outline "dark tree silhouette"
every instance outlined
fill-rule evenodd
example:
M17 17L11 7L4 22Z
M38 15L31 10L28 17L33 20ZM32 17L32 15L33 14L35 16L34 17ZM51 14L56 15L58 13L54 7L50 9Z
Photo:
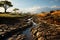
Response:
M0 7L3 7L5 10L5 14L6 12L6 11L8 8L13 6L11 2L6 0L4 1L0 1Z
M19 9L18 8L14 8L13 11L16 13Z

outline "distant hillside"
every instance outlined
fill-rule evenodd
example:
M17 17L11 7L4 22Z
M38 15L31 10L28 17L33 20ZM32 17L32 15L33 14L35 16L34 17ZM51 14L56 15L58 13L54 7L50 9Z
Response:
M44 12L43 12L39 14L37 14L38 17L43 20L47 21L49 23L56 24L60 24L60 10L57 10L53 11L48 12L50 13Z

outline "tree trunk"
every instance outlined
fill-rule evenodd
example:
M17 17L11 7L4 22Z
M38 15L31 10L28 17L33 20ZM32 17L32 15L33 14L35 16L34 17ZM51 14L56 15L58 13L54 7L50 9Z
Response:
M6 7L5 9L5 14L6 12Z
M6 1L4 5L5 13L6 13L7 8Z
M5 11L4 12L6 13L7 8L6 4L4 7Z

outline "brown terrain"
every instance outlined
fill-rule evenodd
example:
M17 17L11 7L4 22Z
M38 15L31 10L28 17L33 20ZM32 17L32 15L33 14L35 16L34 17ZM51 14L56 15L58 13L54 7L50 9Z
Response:
M0 38L1 40L60 40L60 10L50 11L50 12L43 12L38 14L33 14L33 15L30 15L30 14L23 14L22 16L24 17L20 17L20 14L19 17L17 17L15 16L15 17L10 17L10 16L13 16L9 14L8 15L10 15L9 17L6 16L6 17L0 17ZM6 13L5 15L7 15ZM3 15L4 15L4 14ZM14 15L14 14L13 15ZM28 19L29 19L29 20ZM34 24L35 23L35 24Z
M22 17L0 17L0 39L3 40L24 40L26 38L25 34L22 34L24 30L32 26L32 24L31 23L27 23L28 20L27 20L30 16L27 15L27 18L26 15ZM25 17L26 17L26 18L25 19Z
M33 27L31 30L31 34L33 35L33 39L36 40L60 40L60 10L55 10L57 11L50 11L49 13L47 12L48 13L44 12L40 14L35 15L34 21L39 24L38 25L37 27ZM38 20L35 20L36 19Z

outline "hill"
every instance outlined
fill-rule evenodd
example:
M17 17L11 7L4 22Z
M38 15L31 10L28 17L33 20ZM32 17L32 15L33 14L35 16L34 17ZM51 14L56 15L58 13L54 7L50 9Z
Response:
M31 34L33 35L33 39L36 40L60 40L60 10L55 10L57 11L51 11L48 13L45 12L35 15L34 20L37 24L38 22L37 26L33 27L31 30Z
M46 21L47 22L53 24L59 24L60 26L60 10L54 10L56 11L44 12L40 13L35 16L37 17L39 21L42 20Z

